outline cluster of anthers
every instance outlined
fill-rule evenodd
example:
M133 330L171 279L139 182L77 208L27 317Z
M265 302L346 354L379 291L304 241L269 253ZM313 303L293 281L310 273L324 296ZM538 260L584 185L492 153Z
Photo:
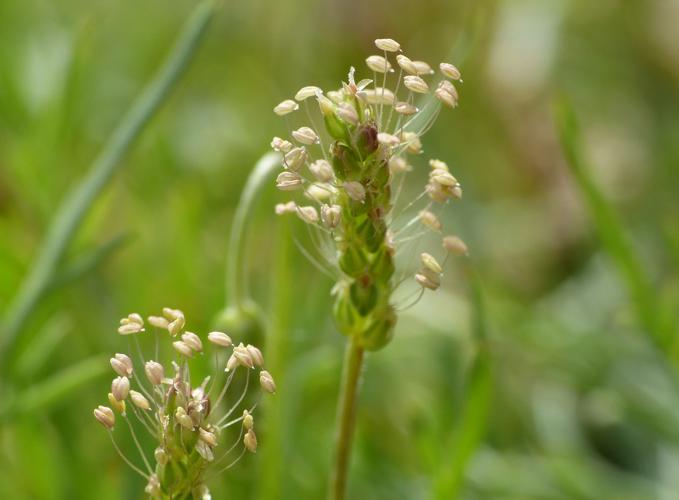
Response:
M285 117L290 131L290 140L274 136L271 147L283 155L283 171L277 176L276 185L282 191L301 190L310 203L300 205L293 201L276 205L276 214L294 213L316 230L313 235L321 259L307 252L307 256L318 266L336 277L337 255L327 251L327 235L339 248L339 257L352 243L346 240L354 235L350 218L358 219L365 214L374 234L358 231L364 243L384 237L386 246L393 256L399 243L420 239L429 229L441 234L441 225L433 208L462 197L462 187L443 161L436 159L429 160L430 170L426 186L415 199L395 210L407 173L412 170L409 159L422 153L421 138L434 123L442 106L453 108L458 104L458 92L453 82L461 82L461 74L454 65L444 62L438 66L442 77L436 84L427 82L435 72L427 62L412 60L403 54L399 43L391 39L377 39L375 45L384 55L370 55L365 64L373 72L372 79L356 80L354 67L350 69L347 82L339 89L326 92L315 86L305 86L291 99L284 100L274 108L275 114ZM421 255L422 269L414 275L422 290L439 288L442 267L432 255L425 253ZM466 245L458 236L441 237L446 255L463 255L467 253ZM397 228L402 216L422 200L424 205L416 216ZM304 106L306 124L294 129L289 119ZM378 253L365 257L365 266L370 266ZM320 113L324 126L322 131L315 122ZM308 103L311 98L317 101L318 109ZM388 59L394 55L397 70ZM420 109L417 101L426 96ZM386 228L383 235L380 227L383 221ZM361 275L357 273L353 278L360 281ZM340 270L347 274L340 261Z
M133 339L144 374L135 370L131 356L118 352L109 362L118 376L113 379L108 397L110 406L100 406L94 410L94 417L108 430L114 446L125 462L147 480L146 492L153 498L190 498L210 499L210 494L205 483L208 466L213 465L212 470L220 472L232 466L248 451L255 453L257 444L252 413L256 403L243 410L252 372L258 368L261 389L269 394L277 391L272 376L262 368L264 363L261 351L256 346L239 344L235 347L226 333L215 331L208 333L207 338L214 350L215 377L207 377L198 385L192 385L189 360L198 354L203 354L203 342L197 334L183 330L186 322L183 311L164 307L162 316L149 316L146 321L154 327L155 343L155 355L153 360L145 360L137 336L145 331L145 322L139 314L133 313L121 319L118 332ZM117 414L125 421L143 463L139 467L122 452L114 437L113 431ZM151 461L142 447L135 428L144 428L158 442ZM171 339L174 355L169 373L159 361L162 336ZM243 386L240 393L231 398L228 390L235 382ZM225 443L228 433L236 434L235 430L226 430L237 425L239 429L233 442ZM239 371L244 373L244 379L233 379ZM226 404L229 399L233 399L230 405ZM134 425L130 413L136 420Z

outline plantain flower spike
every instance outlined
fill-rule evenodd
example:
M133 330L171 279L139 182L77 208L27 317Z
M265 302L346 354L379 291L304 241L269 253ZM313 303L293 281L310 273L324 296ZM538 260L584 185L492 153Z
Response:
M108 430L116 450L133 470L146 478L145 492L152 498L210 498L206 477L217 476L227 469L248 451L254 453L258 446L252 413L259 397L257 393L273 393L276 389L271 374L264 369L264 355L257 346L240 343L235 346L229 334L219 331L208 332L205 344L200 334L183 330L187 320L180 309L164 308L161 315L147 317L148 323L155 327L151 333L156 336L155 358L166 354L171 372L167 373L162 363L155 360L145 361L139 345L139 361L144 367L145 381L133 376L133 360L125 353L116 353L109 361L118 376L114 378L107 396L110 406L99 405L93 412L94 418ZM215 372L194 385L192 381L198 380L198 374L191 374L194 353L203 353L204 349L214 349ZM116 443L116 412L128 425L136 451L129 455ZM126 335L143 332L144 322L139 314L133 313L122 319L119 328L125 327ZM225 430L234 425L242 426L237 437ZM141 444L150 440L157 441L151 449L145 450ZM139 432L148 432L148 440L140 439ZM143 467L134 461L134 456L143 458ZM259 386L250 382L251 377L259 378ZM232 385L235 376L245 379ZM232 387L237 387L238 394L231 394ZM180 341L173 339L181 333Z
M431 169L419 168L417 159L424 151L422 139L441 111L457 107L460 95L453 82L461 83L461 72L450 62L439 63L437 76L431 65L421 59L409 57L398 42L390 38L377 38L374 43L379 52L365 58L365 74L351 66L344 82L331 90L309 85L300 89L293 100L285 101L276 107L276 114L286 114L296 110L296 103L315 96L319 108L309 107L304 122L291 124L292 138L276 138L272 146L283 153L283 171L275 183L281 191L300 190L313 204L299 205L294 201L276 204L276 214L294 213L309 226L315 248L305 251L314 266L335 277L333 315L338 329L364 350L378 350L389 342L400 311L410 307L409 300L404 299L441 286L445 254L462 254L463 248L459 242L447 238L443 250L434 248L421 254L421 269L415 273L415 282L405 279L413 268L397 269L394 256L405 247L426 241L421 237L430 231L443 232L442 213L444 206L461 199L462 187L452 171L443 160L431 160ZM415 198L403 199L415 180L404 182L405 177L418 170L425 179ZM261 387L268 392L276 390L272 380L263 371L260 376ZM228 363L228 369L246 362L245 354L235 351L236 358ZM288 143L301 144L285 153ZM401 292L400 287L412 289Z

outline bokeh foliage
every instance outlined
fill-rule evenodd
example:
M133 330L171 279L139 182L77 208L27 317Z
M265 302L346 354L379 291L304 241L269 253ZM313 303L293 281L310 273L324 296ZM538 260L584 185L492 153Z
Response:
M465 188L465 199L448 212L443 223L467 240L471 261L448 262L443 288L403 315L390 347L369 358L362 392L350 498L409 499L669 499L679 486L679 383L677 334L679 284L679 5L673 0L540 1L521 0L224 2L189 70L142 136L68 248L67 263L84 263L96 248L117 241L100 262L59 282L32 313L10 358L0 369L0 499L92 499L141 498L142 484L119 460L90 410L104 401L111 375L106 357L128 346L114 331L118 318L132 310L149 315L164 305L183 308L193 329L204 334L229 300L224 288L231 222L246 178L274 135L283 133L270 108L305 84L335 87L353 63L360 70L376 36L392 36L413 55L433 63L446 58L459 65L464 75L460 108L443 114L424 142L426 155L446 160ZM29 0L0 1L0 311L4 311L30 267L56 208L87 169L124 112L158 68L195 2L147 0L130 3ZM326 486L343 340L331 324L329 284L295 249L294 238L305 241L306 231L299 221L275 218L272 207L281 198L272 186L262 192L248 220L247 269L251 293L266 317L262 340L280 391L274 402L261 407L260 450L214 484L214 498L322 498ZM414 197L425 182L427 166L423 157L408 189Z

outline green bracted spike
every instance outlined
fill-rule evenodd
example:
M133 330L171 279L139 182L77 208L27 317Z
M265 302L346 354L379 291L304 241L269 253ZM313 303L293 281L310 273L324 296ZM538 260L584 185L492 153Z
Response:
M341 255L339 259L339 268L345 273L350 276L356 276L364 272L368 265L368 261L366 258L364 253L355 245L347 245L346 250Z
M383 347L390 341L393 336L393 330L397 320L395 311L390 305L385 309L374 315L373 321L366 326L361 335L361 342L364 348L372 351L377 350Z
M331 137L339 141L349 142L350 132L346 124L342 121L334 114L324 114L324 122L326 129Z
M386 161L380 157L377 139L377 131L373 124L368 123L359 127L354 134L353 140L346 143L335 142L331 151L333 167L338 178L345 181L352 180L360 183L367 189L364 202L353 201L347 195L338 197L338 203L342 207L341 240L339 247L339 267L345 275L339 286L334 309L335 320L341 333L354 337L365 349L373 350L381 348L390 341L397 316L390 304L393 287L391 282L394 272L393 256L387 242L387 226L385 218L391 203L390 177Z
M360 179L362 164L356 151L343 142L338 141L332 145L332 160L333 168L338 179L345 180L356 180Z
M376 306L378 298L378 289L376 285L372 283L362 284L360 280L357 280L352 283L350 287L350 294L351 300L359 314L362 316L367 316L373 309Z

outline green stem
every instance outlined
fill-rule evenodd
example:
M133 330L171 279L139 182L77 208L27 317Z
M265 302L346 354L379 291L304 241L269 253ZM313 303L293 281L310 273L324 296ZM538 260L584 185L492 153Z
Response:
M253 206L262 187L269 185L271 173L280 167L281 158L279 154L271 152L262 156L255 166L245 185L235 213L229 239L229 252L226 269L226 283L227 299L233 306L240 306L248 297L247 285L245 277L246 267L244 260L246 253L246 224L253 211Z
M364 350L355 339L351 339L347 345L343 368L342 382L340 390L337 422L336 447L335 460L331 478L330 500L344 500L346 496L346 491L349 462L355 426L358 390L364 355Z
M92 164L87 175L63 201L52 222L35 262L10 305L5 316L3 333L0 339L0 366L6 366L5 360L25 322L44 294L56 274L58 266L68 246L89 210L114 173L122 166L121 161L145 126L157 111L184 72L198 46L215 11L213 0L204 0L195 10L185 25L182 33L161 69L131 107L110 137L99 155Z

